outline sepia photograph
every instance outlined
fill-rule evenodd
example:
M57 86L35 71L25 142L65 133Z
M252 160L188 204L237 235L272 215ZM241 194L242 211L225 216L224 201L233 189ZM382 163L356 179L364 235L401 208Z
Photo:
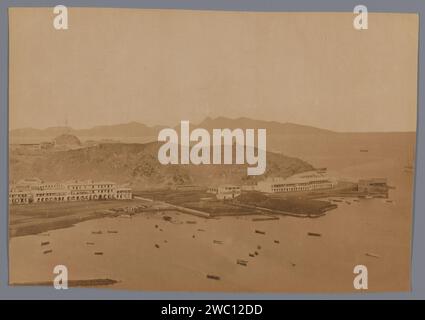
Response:
M407 292L411 290L412 236L417 123L419 14L370 12L361 16L352 12L281 12L57 7L9 8L9 167L8 260L9 286L61 286L121 290L165 292L302 293Z

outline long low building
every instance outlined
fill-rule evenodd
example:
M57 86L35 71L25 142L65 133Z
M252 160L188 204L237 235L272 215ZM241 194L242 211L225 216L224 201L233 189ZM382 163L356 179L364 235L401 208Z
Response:
M216 195L217 199L222 200L234 199L234 198L238 197L241 193L241 187L236 185L233 185L228 184L224 185L215 186L208 188L207 193L212 193Z
M314 170L296 174L287 178L269 178L263 181L258 182L255 188L258 191L268 193L288 192L301 191L312 191L322 189L329 189L335 187L336 181L327 175L326 171L322 170Z
M44 182L39 179L24 179L15 184L10 185L9 190L9 204L24 204L44 202L58 202L73 201L118 199L119 200L132 199L132 192L131 188L120 186L113 182L96 182L92 180L84 181L79 181L75 180L62 183L56 182L50 183Z
M358 191L360 192L375 193L384 193L388 191L387 179L385 178L373 178L371 179L363 179L359 180L358 185Z

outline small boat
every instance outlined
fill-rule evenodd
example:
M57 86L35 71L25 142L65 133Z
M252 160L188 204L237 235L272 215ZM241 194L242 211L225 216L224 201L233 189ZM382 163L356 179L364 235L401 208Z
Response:
M205 276L209 279L218 280L220 280L220 277L219 276L207 274L207 276Z
M50 242L48 241L44 242L41 242L41 246L44 246L50 244Z
M365 255L371 257L376 258L380 258L380 255L373 253L365 253Z
M102 231L92 231L92 234L102 234Z
M262 221L268 221L275 220L279 220L279 217L274 217L273 215L273 217L258 218L254 218L251 220L255 222Z
M248 262L248 261L240 259L237 259L236 263L243 266L247 266Z
M94 255L103 255L103 252L94 252Z
M47 250L43 251L43 254L47 254L52 252L52 250Z
M311 232L306 233L310 236L320 237L323 236L319 233Z

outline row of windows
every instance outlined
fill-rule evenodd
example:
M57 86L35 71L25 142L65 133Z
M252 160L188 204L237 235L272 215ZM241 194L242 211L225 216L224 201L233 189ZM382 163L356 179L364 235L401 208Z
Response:
M273 188L272 186L272 192L276 192L295 191L307 191L311 190L327 188L331 188L332 186L331 182L326 184L322 184L307 186L288 187L278 188Z
M29 203L29 200L27 199L10 199L9 202L10 203L14 204L25 203Z
M55 196L59 196L66 195L66 193L62 192L58 193L39 193L35 195L38 197L42 197Z
M107 190L88 190L74 191L76 192L72 191L71 190L71 194L87 194L108 193L113 193L114 191L113 189L109 189Z
M131 199L131 195L129 194L125 195L125 194L121 195L117 195L116 198L119 199Z
M109 195L81 195L63 196L59 195L55 196L45 196L35 197L34 199L30 198L9 198L9 204L26 204L34 202L34 203L45 202L59 202L72 201L95 200L101 200L124 199L132 199L132 195L129 191L129 193L124 193L117 195L107 194Z
M112 199L115 198L111 195L99 196L83 195L81 196L77 196L57 197L40 197L35 199L35 202L39 202L58 201L65 201L84 200Z
M93 185L89 184L91 185L68 185L68 188L73 190L90 189L96 189L111 188L115 186L113 184L97 185Z
M28 195L29 194L9 194L9 198L26 198Z
M63 185L61 184L56 184L54 185L43 185L38 188L41 190L55 189L59 189L63 188Z
M328 181L317 181L313 182L304 183L290 184L274 184L270 187L275 188L295 187L304 186L319 186L325 184L332 184Z
M72 195L91 194L113 194L114 190L110 189L108 190L96 190L93 192L86 193L82 192L71 192ZM46 192L44 193L36 193L35 196L38 197L43 197L60 196L64 196L68 193L64 192ZM24 198L31 197L31 194L25 193L15 194L11 193L13 194L9 194L9 198ZM118 190L117 193L131 193L131 191Z

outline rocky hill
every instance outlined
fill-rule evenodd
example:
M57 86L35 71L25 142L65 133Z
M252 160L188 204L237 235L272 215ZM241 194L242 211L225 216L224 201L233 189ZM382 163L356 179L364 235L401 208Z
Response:
M81 142L76 136L68 134L62 134L57 137L53 139L54 144L58 146L66 145L71 146L80 146L81 144Z
M84 179L107 180L119 183L129 183L136 189L144 189L164 187L170 187L175 185L190 184L208 185L222 183L237 183L253 181L257 179L262 179L267 176L275 176L286 177L293 174L313 169L311 165L297 158L288 157L277 153L267 152L267 169L265 175L257 177L247 176L246 165L162 165L158 162L157 154L160 143L155 142L146 144L135 144L111 143L72 150L54 152L50 151L41 152L34 154L24 154L11 150L10 155L10 181L26 178L37 177L46 181L64 181L72 179Z

